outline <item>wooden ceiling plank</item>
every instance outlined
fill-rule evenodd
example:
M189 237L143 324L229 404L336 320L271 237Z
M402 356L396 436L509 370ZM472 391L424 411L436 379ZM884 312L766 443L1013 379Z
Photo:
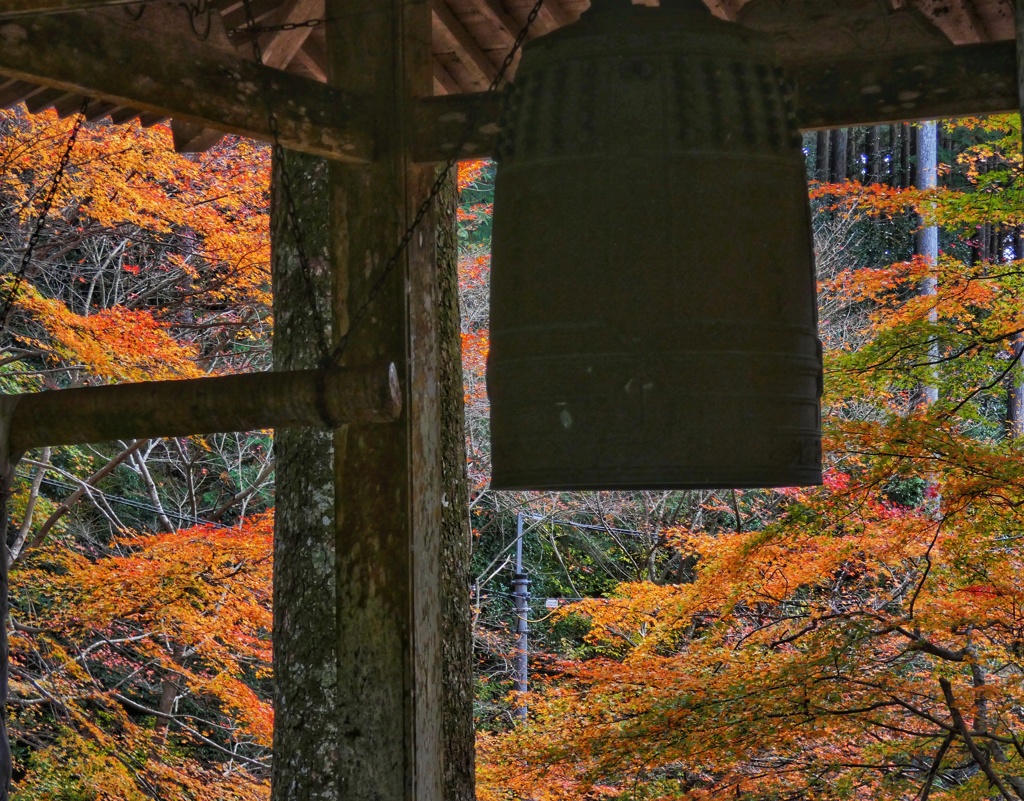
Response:
M25 103L27 110L31 113L37 113L49 107L55 102L68 94L60 89L44 89L43 91L34 93L25 99Z
M480 48L476 41L465 27L452 12L444 0L431 0L431 6L435 31L439 31L456 53L460 61L471 74L481 89L489 85L498 71L495 66Z
M147 128L167 121L167 117L158 113L150 112L144 112L139 115L139 122L141 126Z
M112 103L101 101L91 100L87 106L85 116L87 121L92 122L102 118L112 111L115 111L118 107Z
M368 122L360 111L363 105L343 91L241 59L188 37L164 38L86 12L20 19L0 23L0 75L36 83L199 124L225 132L267 140L271 138L264 100L266 86L277 118L281 141L286 147L339 160L366 164L372 157L373 143Z
M833 60L789 65L798 88L796 106L798 126L810 130L1016 111L1019 105L1015 41L1007 41L895 54L864 53ZM426 162L445 161L465 137L467 121L473 119L475 127L458 157L466 159L493 156L500 131L501 93L475 93L420 100L416 110L414 158Z
M302 47L312 31L312 27L301 27L293 30L265 34L260 37L260 44L263 55L263 63L268 66L283 69L288 66L297 53ZM288 0L268 24L272 26L276 25L301 23L313 19L321 19L324 14L324 0Z
M20 80L11 80L5 82L0 91L0 108L4 108L12 106L22 101L36 91L40 91L40 87L34 85Z
M446 94L459 94L463 92L462 88L452 75L448 71L435 57L433 60L433 76L435 87L435 95Z
M81 109L84 99L82 96L71 93L64 94L52 103L53 108L60 118L64 118L78 113Z
M140 112L138 109L127 107L121 107L111 111L109 115L112 123L119 124L123 124L139 116Z
M539 12L539 17L545 21L550 28L558 28L570 24L573 20L572 16L564 9L558 0L545 0Z
M736 21L737 17L736 11L727 0L703 0L713 14L721 19L729 21Z
M518 32L521 27L507 11L499 0L471 0L473 7L494 26L506 46L510 47L513 43Z
M224 135L220 132L203 126L185 122L181 120L172 120L171 127L174 150L179 153L198 153L205 152L215 145Z
M315 56L304 47L299 50L295 55L295 61L299 63L310 75L315 80L322 82L327 82L327 74L323 64L316 59Z

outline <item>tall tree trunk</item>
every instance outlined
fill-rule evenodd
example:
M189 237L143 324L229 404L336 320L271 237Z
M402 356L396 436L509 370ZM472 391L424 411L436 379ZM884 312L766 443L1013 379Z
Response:
M846 180L847 174L849 129L843 128L831 131L831 166L832 180L838 182Z
M447 502L442 511L443 564L441 569L444 667L443 682L443 730L446 736L445 771L445 801L472 801L475 797L475 768L470 580L471 533L468 516L464 392L462 372L458 268L458 243L456 231L456 188L453 174L438 201L438 238L441 363L440 403L442 424L443 490Z
M901 126L901 172L899 186L902 188L908 188L913 185L914 177L912 162L914 147L914 127L904 122Z
M831 180L829 165L830 141L830 131L826 130L816 132L816 165L815 176L819 181L826 182Z
M335 588L336 582L333 458L333 432L313 429L292 429L275 432L276 496L274 556L274 624L275 720L272 795L274 801L337 801L338 726L336 712L337 673ZM318 365L320 337L330 342L330 331L318 331L310 290L299 264L280 181L281 164L275 162L271 212L274 310L273 358L275 371L311 368ZM287 150L286 159L310 269L309 277L322 312L319 318L329 325L330 286L327 163L322 160Z
M876 126L871 127L868 138L867 155L868 183L878 183L882 181L883 171L882 126Z

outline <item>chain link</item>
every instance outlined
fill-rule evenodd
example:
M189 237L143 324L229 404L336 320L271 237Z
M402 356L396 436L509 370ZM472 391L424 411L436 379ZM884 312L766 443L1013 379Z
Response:
M254 34L260 34L293 31L299 29L316 28L331 20L328 18L314 18L298 22L291 22L267 26L260 26L255 24L255 20L242 26L232 29L228 33L231 35L237 35L245 33Z
M44 228L61 183L67 170L81 128L85 122L89 99L84 98L79 113L71 129L66 145L43 202L14 278L13 282L0 312L0 332L6 327L9 314L16 300Z
M371 286L364 301L350 319L348 331L341 337L330 355L329 363L336 363L347 348L352 333L369 312L369 308L382 290L386 281L399 262L416 231L430 211L437 197L443 189L453 168L459 160L462 149L473 135L480 112L479 104L469 115L465 131L454 151L453 155L448 158L431 187L427 197L420 206L392 254L382 267L380 273ZM487 90L492 92L498 89L526 39L543 6L544 0L537 0Z
M286 167L285 150L280 140L279 124L270 95L269 78L264 88L264 101L266 108L268 128L272 138L272 150L274 159L279 166L279 172L289 225L295 247L301 274L309 298L317 339L317 346L322 362L329 360L329 348L325 337L326 321L317 301L318 295L314 282L301 227L290 176ZM250 0L243 0L243 6L249 30L255 29L255 21ZM255 60L262 64L263 56L258 37L254 36L251 41Z

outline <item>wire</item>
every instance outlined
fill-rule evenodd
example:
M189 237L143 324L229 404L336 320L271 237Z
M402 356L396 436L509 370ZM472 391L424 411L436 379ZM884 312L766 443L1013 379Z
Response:
M90 486L90 491L101 497L106 501L137 510L149 512L155 515L160 514L191 525L211 525L221 528L231 528L223 524L196 516L188 516L172 511L165 510L137 500L109 494ZM79 489L79 485L44 476L41 483L54 488L75 491ZM31 479L33 474L16 471L15 476L22 478Z

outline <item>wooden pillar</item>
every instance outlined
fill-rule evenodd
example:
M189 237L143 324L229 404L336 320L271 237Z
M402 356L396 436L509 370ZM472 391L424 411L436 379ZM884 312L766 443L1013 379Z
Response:
M434 226L429 217L417 231L365 315L359 313L433 178L435 165L415 165L411 158L411 99L432 92L430 5L422 0L326 0L330 81L370 100L376 154L370 166L331 165L330 181L336 336L350 335L342 364L370 364L386 358L397 363L405 402L400 423L389 427L349 426L337 432L335 442L337 546L339 797L348 801L367 799L441 799L442 793L440 550L441 502L440 418L438 391L438 313Z

